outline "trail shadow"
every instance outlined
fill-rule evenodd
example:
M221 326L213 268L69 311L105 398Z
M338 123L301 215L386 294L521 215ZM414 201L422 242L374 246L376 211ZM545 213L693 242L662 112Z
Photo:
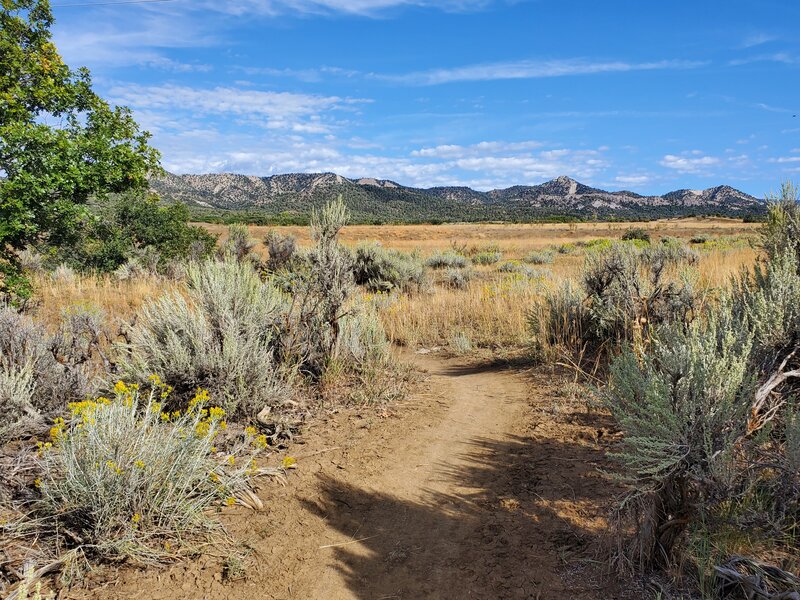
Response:
M455 377L469 375L474 375L507 370L528 370L531 368L530 361L523 357L500 358L496 357L483 361L474 361L466 364L460 363L444 363L434 369L429 370L433 374Z
M466 443L463 453L433 467L428 490L404 490L399 497L360 487L327 476L320 479L318 501L304 503L308 510L324 518L347 539L364 541L323 550L334 554L335 565L355 598L368 599L494 599L609 598L592 546L603 524L608 483L591 464L603 460L600 449L521 437L501 439L475 438ZM570 568L581 574L566 584L561 575ZM447 493L437 492L436 487L453 491Z

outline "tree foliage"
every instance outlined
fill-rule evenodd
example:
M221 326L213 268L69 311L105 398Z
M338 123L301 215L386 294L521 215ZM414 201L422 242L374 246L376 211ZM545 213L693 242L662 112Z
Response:
M51 40L52 13L47 0L2 0L0 12L0 171L4 177L0 182L0 260L9 276L0 280L0 292L9 287L17 250L46 238L50 244L60 245L73 241L78 230L74 225L85 213L85 204L92 198L104 199L108 194L146 188L148 174L159 170L159 153L149 145L150 134L141 130L128 108L111 106L93 91L90 73L84 68L72 70L64 63Z

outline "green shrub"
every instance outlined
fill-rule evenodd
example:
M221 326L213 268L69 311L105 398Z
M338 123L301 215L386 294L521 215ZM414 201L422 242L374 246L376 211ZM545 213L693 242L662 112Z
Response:
M284 344L286 356L291 356L304 372L316 379L322 375L334 357L341 330L341 320L347 312L347 304L354 288L353 263L349 252L341 246L338 240L340 230L350 219L347 208L340 196L336 201L327 204L322 210L312 212L311 233L315 244L307 256L308 268L297 281L293 297L292 324L284 333Z
M579 242L576 244L583 247L589 251L598 251L605 250L609 248L614 245L614 241L606 238L597 238L583 242Z
M346 365L358 371L362 371L386 364L390 356L390 344L382 324L374 308L364 305L354 307L342 319L337 351L337 357Z
M174 291L144 305L127 333L128 343L119 347L119 367L125 378L143 385L151 374L158 373L175 388L176 401L185 402L197 388L206 388L230 416L252 419L264 408L279 405L292 394L291 384L276 359L289 310L289 300L270 284L262 282L253 267L247 262L209 260L187 266L186 295Z
M426 273L425 266L417 255L384 248L377 242L371 243L362 243L357 246L353 254L353 272L355 283L375 292L404 291L416 291L424 287L426 280Z
M472 261L476 264L481 265L490 265L495 264L502 259L502 253L498 251L484 251L476 254L472 257Z
M648 353L638 357L629 349L611 362L608 405L624 435L622 446L614 455L621 465L624 478L632 488L629 496L619 507L621 538L632 523L636 532L633 540L621 546L619 558L641 568L670 565L673 561L676 548L688 526L697 520L702 520L718 498L725 498L736 442L744 435L753 386L748 361L752 340L748 332L733 321L723 307L719 313L712 313L707 321L697 321L687 328L683 323L665 328L653 340Z
M463 332L457 332L452 335L449 340L449 348L456 354L461 355L470 354L473 350L473 345L471 340L467 334Z
M583 268L580 292L571 283L546 294L538 315L532 322L535 343L542 349L549 347L569 348L571 353L576 351L588 358L594 358L597 353L615 350L628 341L645 339L654 328L664 323L689 321L693 317L696 301L691 275L681 270L696 261L696 255L682 246L659 245L642 249L626 243L620 243L587 254Z
M268 251L267 269L273 272L291 268L296 258L296 238L292 235L283 235L273 229L268 232L263 241Z
M443 252L437 251L428 258L426 265L431 268L436 269L450 268L451 269L462 269L468 266L470 262L464 255L451 251L447 251Z
M52 260L60 260L77 270L90 270L111 273L132 259L138 259L140 263L145 254L151 257L144 266L155 272L171 261L206 257L213 251L217 239L204 228L189 225L190 216L188 208L182 204L161 205L157 196L138 193L129 193L115 198L107 203L96 205L79 226L79 232L74 243L52 246L44 245L45 254L52 255Z
M249 477L258 472L252 460L260 448L266 447L266 440L249 429L244 441L223 453L215 448L217 435L225 428L224 411L209 404L207 392L199 392L180 414L162 412L162 402L169 391L153 376L153 386L149 394L119 381L112 399L103 398L71 404L68 419L58 419L51 431L51 441L40 445L38 464L41 473L37 482L41 496L34 506L34 517L49 523L56 532L69 531L71 536L58 541L82 546L92 553L107 558L129 558L146 563L175 553L169 548L173 544L178 548L214 525L206 511L213 505L232 504Z
M523 260L528 263L538 265L549 264L553 263L554 259L552 251L531 251L525 256Z
M556 252L563 255L567 255L574 254L578 249L578 245L571 243L566 243L560 245L556 247Z
M637 240L642 242L651 243L651 238L649 232L643 228L638 227L636 228L631 228L625 231L621 237L621 241L630 241Z
M532 267L517 261L506 261L498 267L498 271L502 273L511 274L526 279L547 279L553 275L549 270Z
M768 198L768 211L767 220L762 230L761 241L768 258L774 258L789 253L794 254L800 263L800 205L798 205L798 188L790 182L786 182L781 187L781 195Z

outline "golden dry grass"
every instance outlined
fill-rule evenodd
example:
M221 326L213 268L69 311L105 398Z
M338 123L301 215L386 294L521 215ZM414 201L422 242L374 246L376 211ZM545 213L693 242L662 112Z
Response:
M476 347L519 347L529 341L528 314L546 287L556 285L565 278L578 278L585 255L580 251L574 254L555 254L553 263L540 268L550 275L545 279L528 280L516 275L499 273L497 266L477 267L475 279L462 291L435 284L431 291L376 300L388 334L394 342L410 346L446 345L456 334L464 334ZM344 243L353 244L363 240L378 239L386 246L406 250L419 247L425 253L449 248L452 242L462 247L496 245L504 252L503 260L524 256L529 250L605 237L618 238L632 224L620 223L585 223L581 224L523 225L360 226L347 227L343 234ZM72 281L55 281L48 277L40 277L36 282L39 315L48 324L56 323L63 307L78 304L92 304L104 310L111 326L119 319L129 319L144 302L180 285L160 278L148 277L119 282L110 277L79 276ZM684 219L638 224L647 228L653 237L672 236L686 238L702 235L713 237L756 233L753 225L727 219ZM743 267L753 265L757 252L748 246L702 251L698 267L701 285L709 290L723 285ZM281 232L296 234L302 246L311 242L306 227L281 227ZM259 241L270 227L251 227L251 232ZM225 227L209 226L216 233L223 233ZM263 244L258 244L258 250L264 252Z
M51 327L57 325L63 308L78 305L87 305L99 308L105 313L109 326L121 319L129 319L147 300L155 298L179 285L159 277L140 277L127 281L118 281L109 276L80 275L69 279L55 280L47 275L34 278L35 297L37 302L35 308L36 316L45 324Z
M619 239L626 230L635 227L641 227L647 230L653 238L668 236L687 238L700 235L715 237L754 233L760 225L732 219L710 217L662 220L643 223L618 222L535 224L454 224L432 225L356 225L345 227L341 234L342 243L354 245L362 241L377 240L387 247L403 250L418 249L427 254L435 250L455 246L478 247L490 244L496 245L509 258L519 258L534 249L601 238ZM273 229L285 235L294 235L302 247L311 244L308 227L296 226L249 226L249 230L255 239L262 240L268 231ZM224 239L228 226L211 224L198 224ZM259 245L259 251L263 251L263 246Z
M556 255L554 262L541 270L551 273L550 278L527 280L517 275L500 273L494 268L483 268L478 271L478 276L464 291L435 286L432 292L399 297L381 310L381 316L390 338L396 343L413 347L420 346L447 345L455 334L463 334L476 346L494 348L524 346L530 339L528 324L528 313L540 299L545 288L557 285L565 279L578 277L584 256L568 255ZM749 247L729 250L715 250L701 254L699 265L700 285L708 295L727 283L732 275L756 261L756 251Z

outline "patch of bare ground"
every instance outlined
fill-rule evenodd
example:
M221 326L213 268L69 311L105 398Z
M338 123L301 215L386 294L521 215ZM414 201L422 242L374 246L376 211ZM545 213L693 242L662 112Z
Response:
M335 412L317 421L289 451L299 464L285 485L265 481L259 492L266 508L260 513L240 507L225 510L224 525L247 555L242 573L231 559L208 555L163 569L98 571L89 576L86 589L73 589L65 598L176 599L451 599L478 598L599 599L644 597L641 591L623 589L608 576L600 541L607 532L607 513L617 489L598 470L608 465L605 453L614 436L604 414L591 411L580 394L571 393L568 379L553 370L470 359L445 359L431 353L410 358L425 375L414 394L382 411L349 409Z

